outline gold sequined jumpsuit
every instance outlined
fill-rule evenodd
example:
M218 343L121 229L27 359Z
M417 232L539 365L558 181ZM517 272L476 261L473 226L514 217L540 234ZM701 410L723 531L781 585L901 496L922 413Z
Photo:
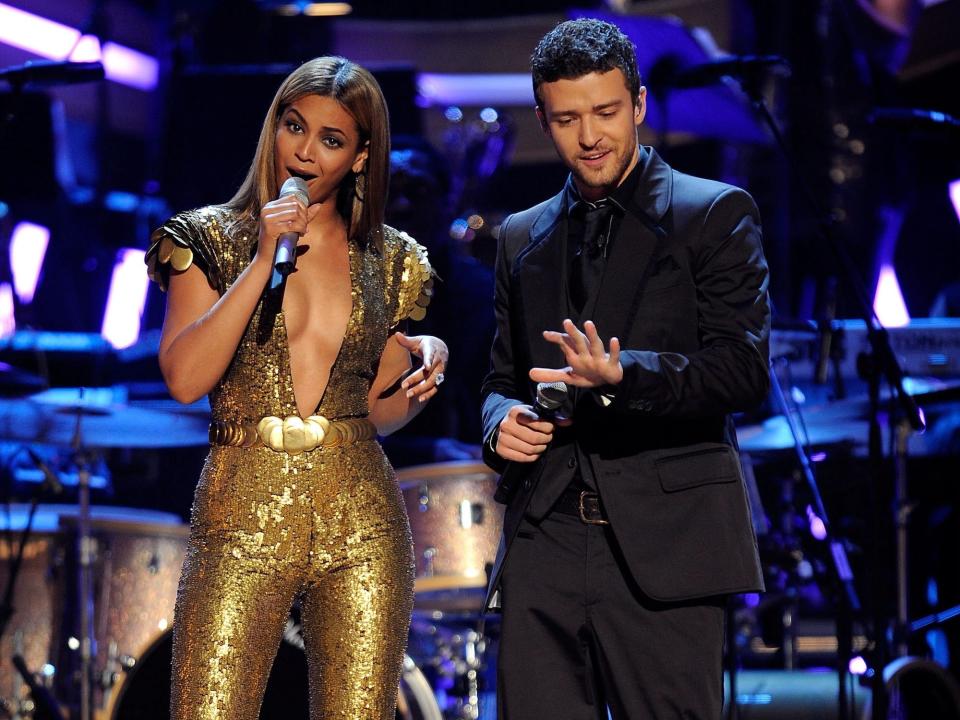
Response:
M197 487L192 511L190 540L178 592L174 626L172 717L176 720L244 720L257 718L269 672L293 601L299 597L310 681L311 718L392 719L412 606L414 573L410 529L394 473L375 438L291 456L265 447L211 447ZM422 316L429 270L424 249L404 234L385 227L384 251L349 244L353 306L343 342L316 413L332 420L366 416L368 390L391 327L410 315ZM265 416L297 416L283 314L260 302L228 370L210 394L213 421L254 425ZM182 271L194 262L221 296L251 260L257 237L257 226L218 206L179 214L155 231L147 258L151 276L165 288L170 265Z

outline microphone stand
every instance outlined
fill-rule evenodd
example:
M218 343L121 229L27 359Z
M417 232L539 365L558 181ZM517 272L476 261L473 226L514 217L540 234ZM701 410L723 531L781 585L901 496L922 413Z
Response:
M43 493L51 485L45 480L32 495L24 527L20 535L16 552L12 557L2 600L0 604L0 639L4 636L9 623L16 611L13 602L14 594L26 547L29 543L36 511ZM21 656L17 653L12 661L28 686L38 707L37 718L41 718L41 712L52 720L62 720L58 704L47 689L37 685ZM50 487L56 493L57 487Z
M78 509L77 522L78 598L80 626L79 631L80 671L79 675L80 693L79 720L91 720L93 711L93 663L96 656L96 641L93 634L94 618L93 566L95 551L95 544L91 532L89 459L82 444L83 392L81 388L80 401L77 406L74 436L71 442L77 468Z
M830 246L855 293L861 315L865 322L867 337L871 348L868 361L861 363L868 384L870 405L869 428L869 450L870 466L876 482L870 484L874 510L872 562L876 571L880 567L876 554L884 535L882 520L876 506L878 489L882 478L883 457L879 416L880 379L885 378L893 390L904 419L914 430L923 430L924 422L915 401L903 388L903 372L890 346L888 333L876 317L855 264L844 246L836 238L832 230L833 226L818 203L798 167L772 114L763 97L759 82L739 78L741 87L771 132L786 161L794 180L802 190L805 200L818 219L816 234ZM875 586L873 621L874 664L872 682L872 720L887 720L887 700L882 673L888 659L885 636L888 617L884 611L884 603L879 601L885 588L877 571L873 573ZM845 704L845 668L840 673L841 688L838 697L841 717L848 717L848 709ZM835 568L839 570L838 563L846 559L834 557Z
M833 578L838 588L839 610L836 623L838 690L838 717L844 719L849 717L849 700L847 692L847 675L852 654L853 636L853 619L862 608L854 583L854 578L842 539L834 535L820 491L813 467L809 457L807 436L800 409L795 403L789 402L780 383L774 364L779 361L785 363L789 362L785 357L771 360L771 390L776 405L781 411L788 425L799 465L812 497L812 506L824 526L825 535L822 539L828 548ZM800 425L795 417L800 416Z

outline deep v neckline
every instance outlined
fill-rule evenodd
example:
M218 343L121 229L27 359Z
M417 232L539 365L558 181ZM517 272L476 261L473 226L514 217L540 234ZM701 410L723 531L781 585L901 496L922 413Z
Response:
M287 378L290 384L291 399L296 413L303 418L317 414L323 406L329 389L335 378L335 374L347 340L352 335L351 331L356 322L356 315L359 308L358 295L360 291L358 283L359 270L356 266L359 257L353 241L348 240L348 267L350 278L351 308L347 321L344 327L337 353L331 365L327 380L316 406L307 416L302 414L296 393L292 363L292 355L286 321L286 313L282 306L279 310L281 334L285 353Z

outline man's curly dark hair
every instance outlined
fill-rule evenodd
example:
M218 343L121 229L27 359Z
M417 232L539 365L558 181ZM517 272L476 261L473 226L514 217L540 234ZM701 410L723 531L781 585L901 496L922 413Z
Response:
M638 101L640 82L634 45L615 25L596 19L577 19L561 23L542 38L531 56L531 65L534 93L538 108L543 109L543 102L539 91L542 83L556 81L560 79L576 79L592 72L603 73L617 68L622 71L633 102Z

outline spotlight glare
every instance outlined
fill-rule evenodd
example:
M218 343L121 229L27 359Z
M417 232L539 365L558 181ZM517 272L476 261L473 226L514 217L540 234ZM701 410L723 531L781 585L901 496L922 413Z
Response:
M114 267L100 335L118 349L126 348L135 343L139 336L141 317L145 305L148 282L143 250L127 248L119 251Z
M848 667L849 671L852 675L859 676L865 675L867 673L868 667L865 659L861 656L854 656L849 662Z
M28 222L20 222L14 227L9 246L10 265L17 296L24 305L32 302L38 282L50 236L50 230L43 226Z
M13 289L9 283L0 283L0 337L6 337L12 334L16 330L15 317L15 311Z
M960 178L959 178L949 183L948 191L952 204L959 221L960 219Z
M910 319L900 288L893 265L885 264L881 268L874 299L873 308L882 325L889 327L902 327L908 324Z

